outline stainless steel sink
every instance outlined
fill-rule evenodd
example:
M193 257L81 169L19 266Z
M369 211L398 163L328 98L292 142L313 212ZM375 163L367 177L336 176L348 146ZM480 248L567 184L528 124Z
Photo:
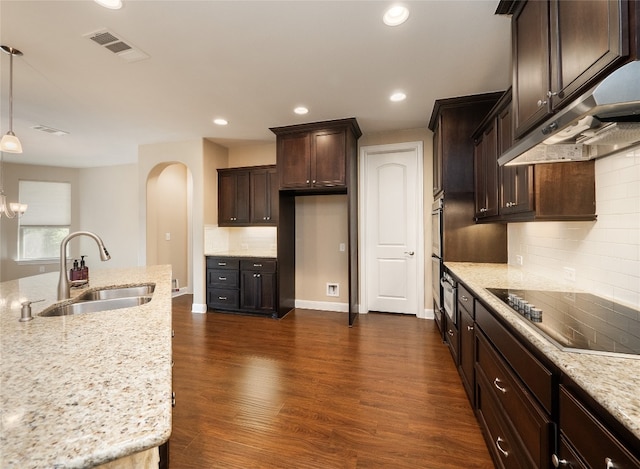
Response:
M104 311L140 306L151 301L153 293L155 289L155 283L119 287L117 286L86 291L70 302L53 305L43 311L39 315L43 317L48 317L70 315Z
M142 305L151 301L151 296L131 296L123 298L114 298L91 301L80 301L59 305L54 305L44 310L39 315L45 317L59 316L79 314L112 310L138 306Z
M152 295L155 289L155 284L146 284L127 287L115 287L88 291L80 295L76 299L76 301L91 301L113 299L120 298L139 297Z

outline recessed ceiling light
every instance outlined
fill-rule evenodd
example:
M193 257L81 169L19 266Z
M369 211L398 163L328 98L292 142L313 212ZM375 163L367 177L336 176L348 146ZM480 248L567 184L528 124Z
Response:
M307 108L303 106L298 106L300 107L296 107L294 110L295 113L301 115L307 114L309 112L308 108Z
M405 7L401 5L394 5L387 9L383 17L383 21L386 25L391 26L397 26L403 23L408 19L409 15L409 10Z
M394 102L397 102L402 101L406 99L406 94L402 92L396 92L392 94L389 99Z
M221 118L217 118L213 120L214 124L222 126L224 126L228 124L228 121L225 119Z
M122 5L122 0L94 0L95 2L104 7L109 9L113 9L116 10L122 8L123 4Z

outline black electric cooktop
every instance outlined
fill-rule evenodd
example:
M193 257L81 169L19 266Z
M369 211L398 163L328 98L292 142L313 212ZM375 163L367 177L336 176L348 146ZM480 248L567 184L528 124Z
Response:
M501 289L486 289L501 300L520 316L525 319L562 350L587 352L603 354L624 354L640 359L640 311L591 294L565 292L531 290Z

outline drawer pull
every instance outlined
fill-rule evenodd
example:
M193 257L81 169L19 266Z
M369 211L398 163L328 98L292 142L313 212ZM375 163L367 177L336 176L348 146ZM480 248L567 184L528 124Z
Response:
M225 281L227 280L227 277L218 277L218 280Z
M509 453L502 448L501 445L505 440L500 437L498 437L495 443L495 444L497 448L502 454L505 458L508 457Z
M474 327L469 325L467 325L467 330L470 332L474 330Z
M469 300L468 297L467 297L463 295L461 296L461 300L467 302Z
M225 301L229 298L221 296L220 296L219 295L218 300Z
M218 262L218 265L221 266L225 266L228 264L225 262Z
M454 336L454 334L452 330L450 328L448 331L448 335L452 337Z
M567 460L563 459L559 459L557 455L556 454L552 454L551 460L554 467L557 468L563 467L567 465Z
M252 265L255 267L261 267L264 265L255 263Z
M607 457L606 459L605 457L605 469L614 469L615 467L613 463L612 459Z
M507 393L507 389L505 388L500 386L501 381L500 379L496 377L493 382L494 385L496 389L497 389L503 393Z

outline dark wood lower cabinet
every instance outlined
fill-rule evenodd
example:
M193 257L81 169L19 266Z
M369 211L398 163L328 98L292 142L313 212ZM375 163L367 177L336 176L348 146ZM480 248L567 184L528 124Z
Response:
M159 447L159 466L158 464L159 469L169 469L169 441L167 441Z
M269 258L207 257L207 305L209 309L234 312L256 313L277 316L278 305L277 286L277 260Z

